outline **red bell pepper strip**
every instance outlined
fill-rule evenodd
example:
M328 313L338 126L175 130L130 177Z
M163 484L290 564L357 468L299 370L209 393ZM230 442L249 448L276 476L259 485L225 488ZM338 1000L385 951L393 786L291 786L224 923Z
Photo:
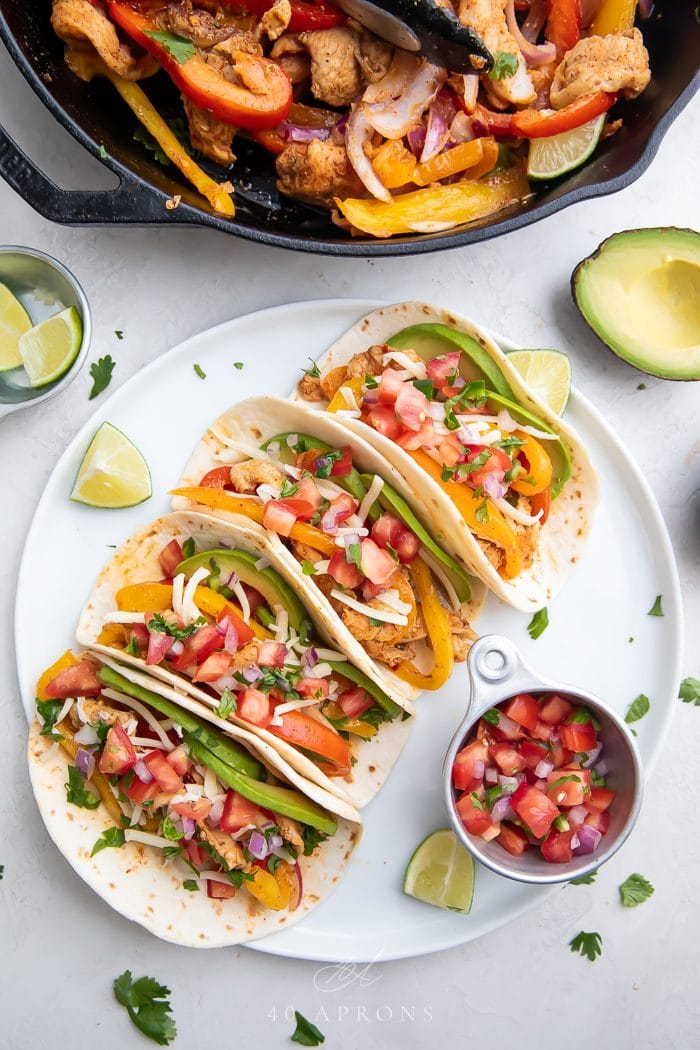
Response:
M530 139L555 135L572 130L595 118L610 109L617 97L614 93L599 91L579 98L571 104L553 112L528 109L514 113L512 117L512 133L516 136Z
M326 29L345 24L347 17L344 13L325 0L318 0L318 2L306 2L306 0L291 0L291 18L288 29L293 32L311 31ZM273 5L274 0L235 0L231 2L225 0L225 6L230 7L260 16L266 13Z
M579 41L581 33L581 7L580 0L548 0L548 9L545 33L546 38L556 46L558 58L570 50Z
M178 62L164 44L148 34L160 30L153 17L120 0L108 0L109 13L114 22L139 44L156 57L182 93L198 106L209 111L220 120L238 127L255 130L274 127L286 118L292 101L292 86L284 71L270 59L241 52L236 53L236 69L246 86L232 83L197 53L183 62Z
M495 112L477 103L472 116L476 134L492 134L498 137L513 137L513 120L514 114L509 112Z

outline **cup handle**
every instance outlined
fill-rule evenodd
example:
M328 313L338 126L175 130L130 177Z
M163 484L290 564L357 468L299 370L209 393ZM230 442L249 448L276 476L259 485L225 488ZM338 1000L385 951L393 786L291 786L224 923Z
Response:
M519 693L542 688L543 683L523 658L514 644L507 637L496 635L486 635L474 642L469 652L467 666L470 684L470 701L468 711L469 722L473 722L493 705Z

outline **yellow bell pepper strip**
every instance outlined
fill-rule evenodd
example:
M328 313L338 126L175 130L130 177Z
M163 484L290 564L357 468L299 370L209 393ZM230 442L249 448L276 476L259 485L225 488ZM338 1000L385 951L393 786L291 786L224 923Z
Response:
M78 663L78 659L73 654L70 650L66 650L50 667L45 670L38 680L36 687L36 698L43 701L47 699L46 694L46 686L63 670Z
M271 910L280 911L288 907L291 895L291 882L284 876L278 879L268 871L255 865L251 870L253 878L245 882L245 886L250 894Z
M101 629L96 641L99 644L115 648L126 648L129 640L129 633L127 628L124 624L109 623L105 623Z
M360 717L347 720L342 708L336 701L330 701L323 707L323 714L333 721L344 721L340 728L344 732L352 733L363 738L368 739L375 735L378 731L377 727L362 721Z
M466 174L470 180L478 179L490 173L495 167L498 161L498 144L493 136L489 136L479 140L482 144L483 153L482 158L474 167L470 167Z
M117 592L116 599L117 608L121 611L150 613L172 610L172 584L148 583L126 585ZM203 586L199 586L195 589L194 600L200 611L214 618L218 617L220 613L230 609L239 619L244 619L241 609L217 592ZM249 626L257 638L271 638L272 634L255 620L251 620Z
M329 403L326 411L334 413L340 410L347 410L349 406L348 402L343 395L343 390L346 389L352 392L359 406L362 401L362 389L364 382L364 376L354 376L340 386Z
M470 169L482 161L484 152L482 139L474 139L437 154L428 160L417 165L417 181L419 185L426 186L432 183Z
M387 189L395 189L417 181L417 162L413 153L403 144L401 139L387 140L380 146L372 159L372 166L379 179Z
M516 451L523 454L529 465L529 472L520 475L511 483L511 487L517 492L529 496L537 494L548 488L551 482L553 473L552 462L543 445L533 437L523 432L516 432L515 436L524 442Z
M118 827L122 827L122 812L112 791L109 782L97 767L90 778L90 782L97 790L110 816ZM64 721L54 726L54 732L58 732L61 736L60 746L65 750L69 757L75 759L79 745L75 742L72 728ZM74 658L73 662L78 663Z
M507 579L513 578L521 572L522 561L516 534L501 512L487 498L488 519L480 522L476 516L477 509L484 502L483 497L477 497L474 492L468 485L452 481L443 481L441 466L422 450L406 451L414 460L440 487L455 505L472 532L476 535L497 545L504 551L505 563L502 574Z
M466 180L449 185L438 185L424 188L394 197L390 204L374 199L335 199L336 207L353 228L375 237L387 238L397 234L438 232L491 214L530 195L531 191L527 179L520 168L513 168L488 181Z
M213 509L223 510L229 513L243 515L262 525L264 510L263 504L249 498L245 498L225 490L200 486L198 487L185 487L172 490L170 494L181 496L191 501ZM290 537L313 548L330 558L338 549L333 540L319 529L304 522L297 522L292 526Z
M601 5L590 27L589 34L603 36L608 34L624 32L633 28L637 6L637 0L604 0Z
M432 671L428 674L420 673L411 663L402 662L396 670L397 675L404 681L418 688L430 690L436 690L442 687L451 675L454 663L454 650L451 630L447 611L441 603L434 585L431 571L421 558L417 558L408 567L425 622L428 636L433 652L434 663Z

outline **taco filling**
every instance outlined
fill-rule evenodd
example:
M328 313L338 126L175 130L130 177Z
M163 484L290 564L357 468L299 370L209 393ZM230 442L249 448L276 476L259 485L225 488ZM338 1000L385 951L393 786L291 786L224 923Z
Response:
M299 858L312 855L319 844L337 831L337 822L327 811L272 776L250 752L199 717L84 655L77 658L68 652L43 674L37 686L37 713L42 735L54 741L68 756L66 803L94 810L102 804L114 823L93 843L86 844L93 854L133 842L158 854L163 863L182 873L184 888L193 892L205 889L210 898L227 899L246 892L267 909L295 911L303 899L303 889Z
M280 433L266 440L262 447L248 459L215 468L202 476L197 487L175 489L175 494L206 506L250 518L277 536L294 556L301 572L321 591L351 634L370 657L394 670L403 680L421 689L437 689L449 678L454 662L464 660L475 634L469 623L470 578L465 569L446 554L396 491L377 474L362 474L354 467L351 447L335 448L314 436L302 433Z

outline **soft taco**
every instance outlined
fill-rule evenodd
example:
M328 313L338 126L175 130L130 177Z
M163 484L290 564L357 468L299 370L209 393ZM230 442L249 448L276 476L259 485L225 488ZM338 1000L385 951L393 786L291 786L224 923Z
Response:
M207 507L216 514L247 521L262 531L286 570L322 615L329 634L351 658L398 698L440 688L448 679L455 661L464 660L475 634L472 625L485 593L483 586L473 582L464 566L447 552L438 516L407 485L400 473L367 442L349 433L338 421L279 398L250 398L227 411L212 424L187 465L180 486L174 491L176 507L184 502Z
M291 925L307 914L338 882L360 834L359 817L352 807L298 775L274 750L249 733L221 721L195 700L103 657L67 652L42 675L37 685L37 713L30 730L28 754L31 781L40 811L52 839L80 876L113 907L163 939L194 947L216 947L245 941Z
M424 303L403 303L371 312L339 339L301 379L294 397L312 408L332 413L353 433L369 442L402 473L409 485L426 499L448 536L449 545L499 598L524 611L542 607L555 595L580 556L598 501L598 479L585 448L574 431L534 395L497 345L467 319Z
M99 577L79 620L78 642L135 667L192 696L229 723L248 730L278 751L285 761L311 781L356 805L365 805L380 788L401 751L411 728L410 703L402 696L400 704L335 645L324 628L324 620L303 588L300 598L278 567L263 534L195 512L169 514L137 532L116 552Z

